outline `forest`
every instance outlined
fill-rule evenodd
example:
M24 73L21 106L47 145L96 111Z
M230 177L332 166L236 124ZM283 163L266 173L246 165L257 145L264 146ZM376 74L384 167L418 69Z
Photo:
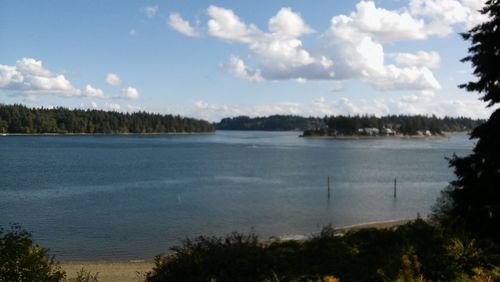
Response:
M70 109L59 107L53 109L41 108L31 108L21 105L6 105L0 104L0 133L39 134L45 133L64 134L130 134L167 133L214 132L215 128L207 121L184 117L143 112L127 113L122 113L113 111Z
M225 118L215 125L217 129L224 130L251 130L274 131L279 131L306 130L324 127L324 122L322 118L310 117L305 117L293 115L273 115L266 117L257 117L253 118L246 116L241 116L230 118Z
M439 118L435 116L413 115L393 115L378 117L372 115L336 116L326 116L322 118L316 117L305 117L293 115L273 115L266 117L257 117L253 118L246 116L241 116L230 118L225 118L213 125L219 130L251 130L274 131L289 131L296 130L305 131L303 136L328 135L351 135L358 134L360 129L370 128L371 129L375 128L381 132L385 129L390 129L390 132L408 135L414 135L419 132L424 132L428 131L433 134L440 134L443 132L452 132L469 131L485 121L463 117L449 117Z
M355 116L330 116L323 119L325 127L312 130L306 130L303 136L335 136L339 135L343 136L354 135L389 135L393 134L412 135L426 134L436 135L445 132L454 132L469 131L485 121L463 117L449 117L439 118L434 115L430 116L416 115L392 115L380 117L365 115L361 116L357 115Z

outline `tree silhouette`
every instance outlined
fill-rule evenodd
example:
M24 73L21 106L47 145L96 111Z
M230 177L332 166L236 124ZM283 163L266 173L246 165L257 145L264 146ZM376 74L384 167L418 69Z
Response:
M445 226L463 230L485 238L500 238L500 109L496 109L487 121L473 130L471 134L471 139L477 139L473 153L465 157L454 156L450 161L450 166L453 167L457 178L451 184L450 188L444 192L447 199L440 203L435 214ZM477 80L458 86L472 92L477 92L483 95L481 99L491 107L500 102L500 0L488 0L481 12L489 17L488 21L475 27L462 35L463 39L470 41L469 56L465 57L461 62L471 62Z

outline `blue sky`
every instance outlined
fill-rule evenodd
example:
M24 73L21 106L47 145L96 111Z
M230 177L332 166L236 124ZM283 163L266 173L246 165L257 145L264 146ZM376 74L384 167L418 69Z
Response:
M475 94L458 89L456 85L472 79L470 65L458 62L467 52L468 43L462 40L458 34L486 19L476 11L481 7L481 0L335 1L120 1L116 0L98 1L2 1L0 7L0 103L22 103L30 106L88 108L124 111L140 110L187 115L215 121L227 116L245 115L296 114L308 116L321 116L333 114L427 114L480 117L486 117L491 110L486 109Z

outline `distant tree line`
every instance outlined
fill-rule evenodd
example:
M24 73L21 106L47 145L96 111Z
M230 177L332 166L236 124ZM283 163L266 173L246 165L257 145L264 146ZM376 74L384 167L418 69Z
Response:
M312 117L304 117L292 115L274 115L267 117L259 117L251 118L247 116L241 116L230 118L225 118L215 125L217 129L224 130L251 130L274 131L279 131L304 130L324 127L324 122L322 118Z
M304 136L313 135L353 135L358 134L360 129L376 129L382 134L389 132L408 135L414 135L420 132L424 132L428 131L432 134L440 134L443 132L469 131L485 121L463 117L449 117L439 118L433 115L432 116L416 115L412 116L408 115L392 115L381 117L367 115L345 116L329 116L323 119L325 127L309 131L304 132Z
M435 116L413 115L393 115L381 117L377 117L372 115L338 116L326 116L322 118L316 117L305 117L293 115L273 115L266 117L257 117L253 118L246 116L241 116L230 118L224 118L218 123L213 124L217 129L224 130L251 130L274 131L285 131L296 130L307 131L308 134L323 134L327 135L331 134L352 135L357 133L359 129L370 128L375 128L381 131L386 128L402 134L414 135L419 131L423 132L428 131L433 134L439 134L443 132L470 131L478 125L483 123L483 120L474 119L463 117L449 117L439 118Z
M67 134L65 133L110 134L143 133L176 133L199 132L209 132L214 131L214 127L207 121L170 115L164 115L144 112L126 113L121 113L113 111L70 109L60 107L52 109L42 108L31 108L21 105L6 105L0 104L0 133L54 133Z

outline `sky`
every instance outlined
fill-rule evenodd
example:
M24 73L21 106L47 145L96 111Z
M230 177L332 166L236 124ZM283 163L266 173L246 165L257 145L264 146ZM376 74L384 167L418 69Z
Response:
M474 79L470 64L459 62L466 55L469 44L458 35L488 19L477 11L483 6L482 0L406 0L344 1L319 0L257 1L192 1L182 0L136 1L111 0L97 1L75 0L70 1L54 0L40 1L0 0L0 104L21 103L31 107L58 107L111 110L129 112L141 110L166 114L177 114L214 121L238 115L261 116L276 114L290 114L308 116L371 114L379 116L390 114L424 114L442 116L488 117L492 110L479 100L480 95L459 89L457 85Z

